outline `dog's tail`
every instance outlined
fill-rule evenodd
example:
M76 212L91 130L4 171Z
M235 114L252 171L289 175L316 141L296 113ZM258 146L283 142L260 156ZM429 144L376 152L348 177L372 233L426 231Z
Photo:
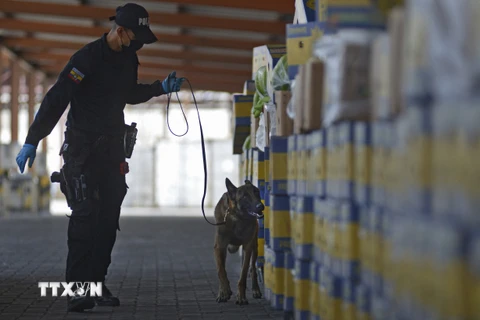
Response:
M228 252L232 254L238 252L240 246L228 245Z

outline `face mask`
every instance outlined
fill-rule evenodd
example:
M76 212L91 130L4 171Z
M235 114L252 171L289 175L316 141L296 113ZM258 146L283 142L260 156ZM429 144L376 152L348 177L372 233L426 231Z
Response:
M136 51L140 50L143 46L144 44L137 40L132 40L130 43L129 49L135 51Z

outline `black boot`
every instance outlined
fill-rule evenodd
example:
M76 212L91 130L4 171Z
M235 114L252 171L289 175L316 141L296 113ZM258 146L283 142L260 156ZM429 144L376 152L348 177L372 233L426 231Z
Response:
M103 284L102 287L102 296L100 297L94 297L95 301L95 303L99 306L111 306L115 307L120 305L120 302L118 298L113 296L109 289L107 288L105 284Z
M95 302L93 298L88 296L76 296L72 297L68 297L67 300L67 311L70 312L82 312L87 309L91 309L95 307Z

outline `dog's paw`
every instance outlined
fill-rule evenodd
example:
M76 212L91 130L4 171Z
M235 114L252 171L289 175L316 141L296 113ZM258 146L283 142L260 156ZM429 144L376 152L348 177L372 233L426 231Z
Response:
M247 297L242 297L239 295L237 295L236 304L239 305L247 305L249 304L247 299L245 298Z
M229 300L232 294L232 292L229 288L227 291L223 290L219 291L219 293L216 299L216 301L217 303L226 302Z
M252 290L253 292L253 298L256 299L260 299L262 298L262 294L260 290L261 289L254 289Z

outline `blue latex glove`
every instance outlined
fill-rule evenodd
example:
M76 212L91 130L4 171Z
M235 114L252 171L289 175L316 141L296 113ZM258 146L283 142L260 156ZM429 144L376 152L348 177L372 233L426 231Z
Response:
M168 75L164 80L162 83L163 91L164 89L165 93L178 92L181 88L182 85L185 80L185 78L176 78L176 71L174 71Z
M24 144L24 145L18 154L16 158L16 161L19 168L22 174L24 171L25 165L27 161L27 159L29 159L29 163L28 164L30 168L32 167L36 154L36 147L32 145L28 144Z

